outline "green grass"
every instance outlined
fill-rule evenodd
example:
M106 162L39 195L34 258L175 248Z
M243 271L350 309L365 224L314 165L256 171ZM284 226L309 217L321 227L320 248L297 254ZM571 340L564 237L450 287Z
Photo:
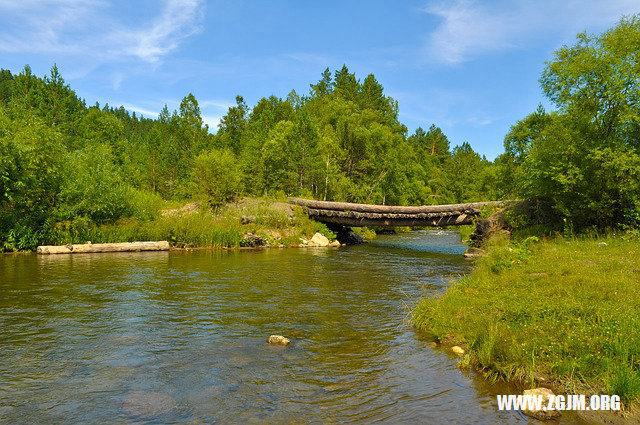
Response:
M537 242L535 237L516 244L500 238L487 243L488 256L478 260L472 274L457 281L440 297L423 297L413 312L414 326L429 332L438 340L461 344L469 350L471 363L480 368L491 378L505 378L529 387L545 376L545 383L561 391L618 394L627 406L640 400L640 242L636 236L587 237L569 239L557 238Z
M281 203L263 199L247 199L234 204L230 204L213 211L209 210L204 206L194 212L163 216L159 214L153 220L140 220L133 218L122 219L114 223L98 226L92 225L86 220L79 219L72 222L59 223L50 243L57 245L89 241L93 243L124 242L147 240L167 240L175 247L186 247L234 248L242 245L243 235L251 233L261 236L270 244L289 246L300 244L300 237L310 238L314 233L319 232L332 239L336 236L322 224L311 220L302 211L300 207L294 207ZM180 206L170 205L175 208Z

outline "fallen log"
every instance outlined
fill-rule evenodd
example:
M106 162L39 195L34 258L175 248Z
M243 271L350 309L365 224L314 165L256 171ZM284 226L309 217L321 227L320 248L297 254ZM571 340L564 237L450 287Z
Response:
M334 217L353 218L360 219L364 218L369 219L408 219L415 220L439 218L445 217L467 215L473 215L478 214L476 210L470 209L455 211L449 211L438 213L418 213L414 214L392 213L368 213L352 211L327 210L308 208L308 215L311 217Z
M38 246L36 252L39 254L65 254L88 253L123 252L156 251L167 251L171 248L167 241L146 241L144 242L110 243L96 244L89 243L81 244L70 244L58 246Z
M470 203L441 205L417 206L393 206L351 203L343 202L318 201L299 198L287 198L288 203L298 205L312 209L325 210L330 210L351 211L367 213L396 214L421 214L469 211L478 214L483 207L494 206L498 207L506 205L509 201L474 202Z
M459 225L467 225L473 223L472 216L464 214L460 215L450 215L431 218L371 218L363 217L359 218L339 216L329 216L317 215L312 217L316 220L325 223L352 227L379 226L387 227L391 226L426 227L439 227Z

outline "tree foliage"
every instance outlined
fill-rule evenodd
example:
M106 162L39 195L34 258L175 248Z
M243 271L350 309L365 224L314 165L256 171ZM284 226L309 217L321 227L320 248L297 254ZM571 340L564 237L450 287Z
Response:
M505 153L499 160L502 186L513 194L548 205L546 220L569 224L576 229L592 226L605 227L620 225L636 225L640 223L640 171L638 159L640 152L640 19L636 16L622 19L617 26L598 36L578 35L576 44L556 50L553 61L548 62L540 81L545 94L559 109L549 114L541 108L514 125L505 139Z

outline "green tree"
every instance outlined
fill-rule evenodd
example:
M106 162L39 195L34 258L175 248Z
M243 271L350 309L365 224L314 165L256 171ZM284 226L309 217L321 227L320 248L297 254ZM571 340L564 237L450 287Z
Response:
M213 150L202 152L195 160L192 175L196 195L205 196L211 206L218 206L223 204L232 200L242 192L242 181L241 170L233 152L226 150L211 149Z
M60 203L57 213L61 219L71 220L77 217L86 217L98 224L115 221L121 217L132 215L132 209L130 203L130 188L122 178L110 146L103 144L87 145L87 146L68 155L65 159L64 176L60 193Z
M218 136L217 138L219 146L226 149L230 149L237 154L243 149L242 142L243 133L247 123L248 108L242 96L237 95L236 98L236 106L230 107L226 115L220 120Z
M538 199L551 206L557 220L565 220L577 229L593 225L604 227L620 224L640 224L640 192L637 184L640 125L640 89L639 72L640 18L623 18L617 26L597 37L579 33L576 45L560 48L555 54L554 60L548 63L542 75L541 82L544 92L559 108L558 114L546 115L539 111L517 124L504 142L516 162L523 163L517 175L520 195L528 199Z
M447 176L447 187L452 195L453 201L458 203L463 202L478 201L484 199L484 197L479 189L479 180L483 172L485 164L481 156L473 150L468 142L464 142L459 146L454 147L452 154L445 165Z
M60 133L46 126L39 118L26 114L22 119L13 121L0 108L0 242L5 242L5 249L33 249L44 238L45 222L55 208L62 178L63 155L64 151Z

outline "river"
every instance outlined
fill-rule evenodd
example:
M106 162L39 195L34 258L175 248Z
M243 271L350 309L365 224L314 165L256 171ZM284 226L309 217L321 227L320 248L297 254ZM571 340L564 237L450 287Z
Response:
M464 249L456 232L434 230L382 236L366 245L334 249L289 249L99 254L64 256L0 255L0 423L359 423L526 423L528 418L517 412L496 412L495 395L511 388L490 385L472 373L456 369L456 358L444 349L434 348L406 322L409 307L425 292L442 292L453 278L470 271L470 265L461 255ZM293 341L289 347L270 347L265 340L271 334L283 334Z

